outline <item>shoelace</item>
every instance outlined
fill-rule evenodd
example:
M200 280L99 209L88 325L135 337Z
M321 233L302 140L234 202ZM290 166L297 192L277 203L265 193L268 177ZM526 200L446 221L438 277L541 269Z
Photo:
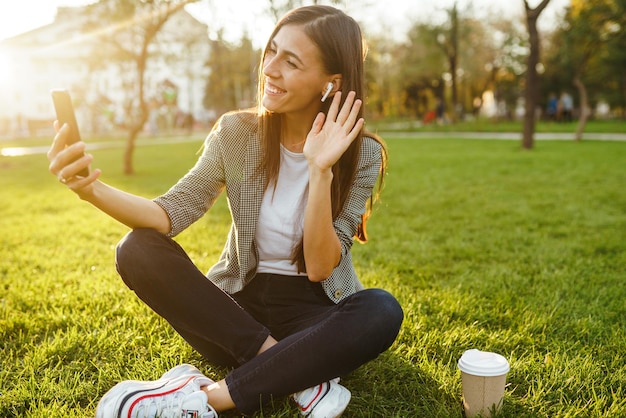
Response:
M179 417L182 406L182 402L184 398L184 395L178 391L162 397L143 399L136 404L135 408L136 414L136 418L165 418L174 417L175 409L177 406Z

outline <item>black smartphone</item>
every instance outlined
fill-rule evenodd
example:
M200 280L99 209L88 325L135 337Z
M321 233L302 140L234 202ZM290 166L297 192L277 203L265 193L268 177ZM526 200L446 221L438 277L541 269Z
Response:
M60 126L67 123L69 127L69 133L67 141L68 146L81 140L80 134L77 123L74 109L69 92L65 89L52 89L51 94L56 113L57 120L59 121ZM87 177L90 173L87 167L77 174L83 177Z

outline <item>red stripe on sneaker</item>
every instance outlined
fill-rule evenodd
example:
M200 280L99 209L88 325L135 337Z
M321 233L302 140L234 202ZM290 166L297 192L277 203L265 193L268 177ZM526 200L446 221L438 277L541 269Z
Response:
M324 391L324 386L328 384L329 383L323 383L318 386L318 390L317 392L310 402L305 406L300 406L300 410L303 412L307 412L307 410L317 403L317 401L323 397L327 391L328 390Z
M195 378L195 376L191 376L180 385L168 391L164 392L154 393L145 395L138 398L133 402L129 408L128 413L128 418L132 418L133 410L138 403L143 400L149 398L154 397L158 397L170 394L175 392L186 386L189 382Z

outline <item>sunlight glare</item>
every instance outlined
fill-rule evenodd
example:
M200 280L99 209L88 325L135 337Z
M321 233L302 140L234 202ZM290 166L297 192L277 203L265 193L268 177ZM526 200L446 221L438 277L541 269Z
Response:
M13 2L10 6L5 4L0 15L0 40L20 34L52 22L56 12L56 6L55 2L48 0L23 0L19 2Z
M0 48L0 85L4 85L8 83L12 73L11 68L11 64L9 59L7 55Z

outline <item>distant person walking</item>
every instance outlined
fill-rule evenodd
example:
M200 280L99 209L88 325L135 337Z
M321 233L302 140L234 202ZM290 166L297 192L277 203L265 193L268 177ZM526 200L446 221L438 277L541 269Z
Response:
M445 104L442 98L437 98L436 107L436 119L438 124L441 125L445 123L446 122L445 109Z
M549 95L546 112L548 120L555 121L557 120L557 115L559 103L559 101L557 97L553 92Z
M574 108L572 96L566 92L562 92L560 99L562 112L561 115L561 120L564 122L571 122L573 119L573 106Z

